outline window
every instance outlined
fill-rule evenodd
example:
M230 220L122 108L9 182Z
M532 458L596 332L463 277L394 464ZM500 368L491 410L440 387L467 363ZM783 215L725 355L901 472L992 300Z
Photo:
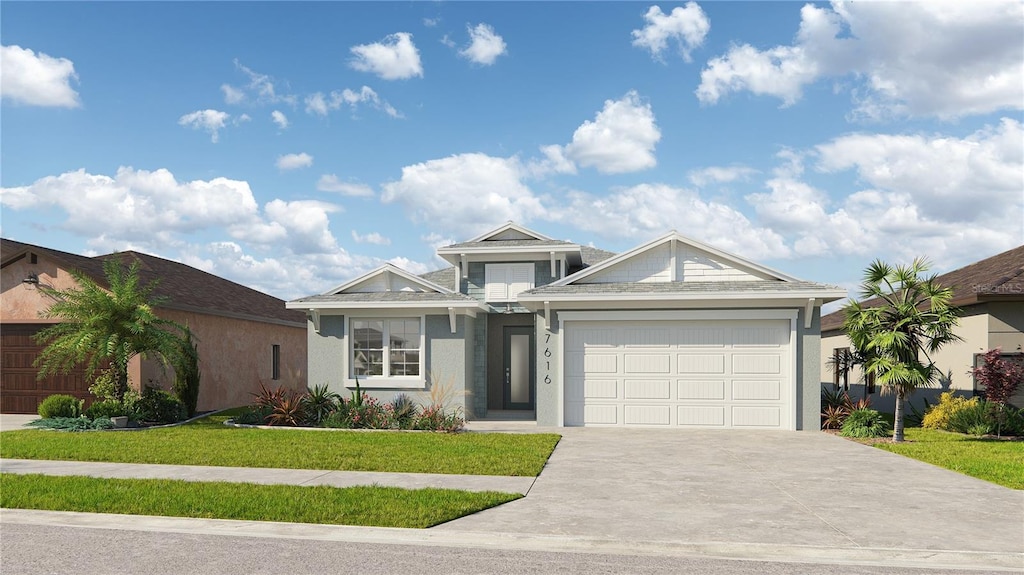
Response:
M519 293L533 288L535 279L534 275L535 267L533 263L516 263L512 264L487 264L485 268L485 302L508 302L515 301Z
M276 344L272 344L272 380L280 380L280 345Z
M421 376L421 323L419 319L403 318L393 319L355 319L351 320L352 364L351 372L354 377L384 377Z

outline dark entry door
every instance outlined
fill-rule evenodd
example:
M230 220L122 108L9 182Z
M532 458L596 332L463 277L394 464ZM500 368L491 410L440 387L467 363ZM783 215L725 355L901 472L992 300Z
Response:
M503 409L511 409L533 410L535 405L535 386L534 329L529 326L505 326L504 331L504 350L503 354L504 362L504 386Z

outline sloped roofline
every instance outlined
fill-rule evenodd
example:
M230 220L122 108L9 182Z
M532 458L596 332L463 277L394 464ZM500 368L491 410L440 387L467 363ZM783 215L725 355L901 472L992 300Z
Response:
M802 281L797 278L731 253L719 249L685 236L673 230L646 243L551 283L552 286L561 286L568 285L606 269L632 257L671 241L678 241L718 257L726 262L758 271L781 281L792 282Z
M459 243L466 243L484 241L505 231L512 230L531 236L538 240L547 241L554 241L552 238L524 227L510 220L505 224L493 230L484 233L473 238Z
M455 293L454 291L420 277L412 274L390 263L385 264L363 275L351 280L321 294L322 295L334 295L375 276L385 273L393 273L413 283L443 294L450 294Z

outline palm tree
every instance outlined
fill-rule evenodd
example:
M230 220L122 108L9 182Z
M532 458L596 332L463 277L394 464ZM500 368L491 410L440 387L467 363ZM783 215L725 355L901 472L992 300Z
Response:
M936 282L936 276L921 277L929 268L928 260L917 258L909 265L892 266L877 259L867 268L861 288L861 295L865 302L852 302L845 307L844 329L854 348L866 353L865 371L874 373L883 390L896 394L895 419L893 441L904 441L904 401L919 387L931 385L939 373L929 356L946 344L961 340L952 330L958 325L959 310L949 304L953 294L952 288L943 287Z
M118 259L112 258L104 262L104 271L109 288L105 289L79 270L69 271L79 287L61 290L40 286L40 290L56 300L43 316L59 319L58 323L39 332L35 337L37 342L47 344L36 361L40 378L59 372L68 373L75 365L85 364L89 377L108 362L114 377L116 399L121 401L128 388L128 362L135 355L156 355L165 365L181 345L179 335L184 329L178 323L159 318L153 309L164 300L151 297L155 282L140 286L137 260L126 269Z

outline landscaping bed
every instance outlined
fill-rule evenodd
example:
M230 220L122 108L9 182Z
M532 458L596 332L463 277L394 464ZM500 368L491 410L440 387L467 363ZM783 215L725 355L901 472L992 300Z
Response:
M0 474L0 507L9 508L143 515L410 528L426 528L520 498L519 494L492 492L470 492L446 489L407 489L371 486L348 487L265 485L238 483L143 479L101 479L92 477Z
M33 430L8 431L0 435L0 457L7 458L242 467L516 476L535 476L540 473L561 436L554 434L448 433L361 433L349 431L322 433L317 430L295 430L285 433L259 429L237 429L222 424L235 415L229 411L205 417L182 426L148 429L130 433L87 432L83 433L58 433Z

